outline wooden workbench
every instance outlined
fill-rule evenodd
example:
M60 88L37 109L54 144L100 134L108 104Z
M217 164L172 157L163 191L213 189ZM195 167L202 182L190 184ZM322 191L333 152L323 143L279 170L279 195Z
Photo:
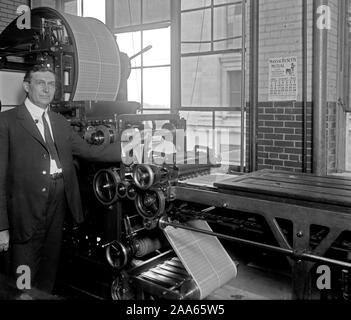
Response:
M218 189L235 191L236 194L242 193L248 196L252 196L256 197L273 199L295 203L305 202L312 206L338 206L345 207L345 210L351 212L351 179L343 178L339 176L317 176L310 174L286 172L282 171L262 170L246 175L240 176L236 176L214 184Z
M219 191L225 193L247 198L251 204L247 207L258 206L254 211L264 216L280 246L295 251L297 259L290 259L292 269L294 298L305 299L311 297L311 286L315 286L312 282L313 276L311 272L314 262L297 258L302 254L308 254L322 258L344 231L351 231L351 180L346 178L333 176L317 176L310 174L285 172L281 171L264 170L245 175L228 179L215 184ZM320 241L314 249L311 245L311 230L313 226L320 226L330 230ZM292 223L292 242L287 240L280 227L277 219L283 219ZM320 265L325 263L321 262L316 262ZM341 263L348 261L343 260Z

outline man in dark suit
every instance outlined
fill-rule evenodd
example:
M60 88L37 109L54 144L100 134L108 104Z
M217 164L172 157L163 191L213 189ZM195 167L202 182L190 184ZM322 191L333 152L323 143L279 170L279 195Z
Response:
M82 223L83 217L78 182L73 162L73 155L92 161L109 162L119 162L121 158L120 143L101 146L93 146L88 144L76 133L72 130L67 120L60 115L50 111L48 107L54 96L55 90L55 75L50 69L40 66L36 66L26 73L23 84L24 89L27 93L27 98L21 106L0 114L0 252L9 250L13 276L19 276L18 267L23 266L28 266L31 274L32 285L39 289L48 292L52 291L56 275L61 244L63 223L66 211L70 212L76 224Z

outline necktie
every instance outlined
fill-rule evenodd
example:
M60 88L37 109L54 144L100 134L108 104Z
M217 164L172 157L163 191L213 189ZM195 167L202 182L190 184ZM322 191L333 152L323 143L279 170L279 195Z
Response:
M59 159L55 144L52 138L50 131L50 129L45 117L45 111L42 116L42 118L44 129L44 135L46 144L49 152L52 159L56 161L56 164L58 168L61 168L61 164Z

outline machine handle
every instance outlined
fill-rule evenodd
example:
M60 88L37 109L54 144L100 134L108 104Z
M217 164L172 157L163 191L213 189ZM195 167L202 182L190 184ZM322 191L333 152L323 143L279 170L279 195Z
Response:
M131 60L135 58L145 52L151 49L152 47L152 45L150 45L144 48L140 51L130 57L130 61Z

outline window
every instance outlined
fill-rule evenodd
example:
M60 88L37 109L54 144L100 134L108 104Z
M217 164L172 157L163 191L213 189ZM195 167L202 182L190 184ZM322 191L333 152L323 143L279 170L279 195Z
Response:
M115 35L120 51L126 53L131 59L131 73L128 79L128 100L136 101L140 103L143 110L159 112L169 112L170 108L170 95L171 85L170 81L171 75L170 54L170 0L114 0L107 2L107 11L111 14L106 17L108 25Z
M125 53L131 58L131 74L128 80L128 100L136 101L142 104L143 109L164 110L169 110L170 106L170 27L157 29L145 30L134 32L117 33L115 37L121 52ZM151 49L132 58L144 48L150 48L151 45Z
M86 17L92 17L96 18L105 23L105 1L97 0L31 0L31 8L42 7L49 7L65 13Z
M228 71L229 81L229 102L231 106L239 106L239 104L241 100L241 70L236 70L234 71Z
M187 121L187 128L191 128L206 132L211 132L212 137L207 137L207 133L203 133L204 138L200 137L203 141L209 140L216 152L222 154L222 164L226 164L244 169L245 138L245 100L241 93L246 90L242 85L245 74L241 69L245 61L242 55L243 49L243 30L242 26L245 21L245 17L243 17L245 1L215 0L182 0L180 12L181 18L181 64L180 70L181 76L181 105L180 110L182 115ZM192 148L197 142L192 139L188 139L188 148ZM217 137L219 132L227 136L222 142Z
M79 0L77 1L78 5L78 12L80 16L87 17L93 17L105 23L106 19L105 18L105 1L89 0ZM73 1L64 1L67 2L75 2Z

